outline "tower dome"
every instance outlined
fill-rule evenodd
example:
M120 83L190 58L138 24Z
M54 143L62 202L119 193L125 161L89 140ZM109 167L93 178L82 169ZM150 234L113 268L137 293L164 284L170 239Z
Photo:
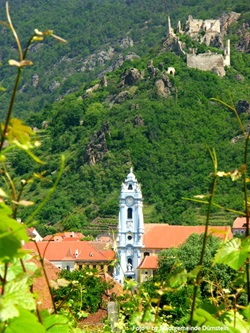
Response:
M126 179L125 182L134 181L132 182L137 182L136 178L133 172L133 170L134 169L130 168L130 173L128 174Z

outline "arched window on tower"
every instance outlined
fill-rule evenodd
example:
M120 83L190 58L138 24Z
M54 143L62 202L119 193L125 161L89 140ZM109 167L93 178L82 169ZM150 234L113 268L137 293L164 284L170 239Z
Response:
M128 258L127 263L127 271L133 271L133 262L131 258Z
M129 184L128 189L130 190L134 189L133 188L132 184Z
M132 219L133 217L133 212L132 208L128 208L127 213L127 217L128 219Z

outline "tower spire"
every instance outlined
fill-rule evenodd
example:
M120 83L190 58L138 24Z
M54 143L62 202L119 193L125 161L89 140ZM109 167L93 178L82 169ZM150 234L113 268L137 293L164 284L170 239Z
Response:
M125 278L131 278L137 280L137 267L139 266L141 259L141 251L143 247L143 240L144 228L142 207L143 203L141 189L131 167L130 172L127 176L124 183L122 184L119 204L120 208L118 225L117 252L118 262L115 273L115 279L121 283L123 283Z

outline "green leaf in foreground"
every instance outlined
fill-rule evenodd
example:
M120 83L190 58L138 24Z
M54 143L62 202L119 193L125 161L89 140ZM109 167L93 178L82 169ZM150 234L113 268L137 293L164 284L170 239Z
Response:
M9 321L8 325L4 331L6 333L44 333L46 332L44 327L39 323L37 318L34 314L27 310L21 309L19 309L19 316L14 318L13 319Z
M250 237L248 237L244 239L235 238L225 243L222 247L217 253L215 257L215 263L221 263L227 265L235 270L239 270L246 261L249 255L250 247Z
M69 332L68 319L65 317L64 316L55 314L51 315L46 311L42 311L41 313L44 327L46 328L46 332L53 333L67 333Z
M36 303L32 293L29 292L29 274L23 274L23 276L9 282L5 286L4 291L4 295L0 299L0 321L5 321L20 315L20 309L35 310L36 308Z
M187 279L187 271L184 269L180 269L172 276L171 276L169 280L169 284L171 288L176 288L180 287L186 283Z
M1 221L0 226L0 262L5 262L10 260L17 254L18 250L21 246L21 240L28 241L25 225L21 224L11 217L12 212L10 208L4 203L0 201L0 217Z
M194 318L195 326L198 327L202 327L202 330L206 331L215 332L220 331L218 332L229 333L244 333L233 327L230 327L216 319L212 316L206 311L202 309L196 309L194 313Z
M249 322L247 322L245 321L243 316L238 312L234 313L234 311L232 310L224 314L220 319L224 321L225 325L226 325L229 327L235 327L239 332L244 333L249 333L250 331L250 327Z

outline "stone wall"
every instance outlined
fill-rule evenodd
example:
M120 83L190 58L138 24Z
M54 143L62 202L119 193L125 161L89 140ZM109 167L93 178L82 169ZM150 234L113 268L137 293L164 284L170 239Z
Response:
M211 34L215 36L215 35L220 34L220 20L211 20L213 19L208 20L194 19L193 18L190 14L186 23L186 32L192 37L194 37L198 35L201 31L203 31L207 34Z
M216 68L217 71L220 76L224 76L225 75L224 64L224 59L223 55L219 54L215 54L206 53L202 54L187 54L187 66L191 68L196 68L202 70L209 70L209 71Z
M179 55L185 54L187 59L187 67L196 68L202 70L211 70L221 76L225 76L225 67L230 67L230 40L227 40L224 48L223 43L223 37L226 32L226 28L233 22L237 21L240 15L240 14L232 12L224 15L221 19L210 19L208 20L194 19L190 14L184 27L184 31L182 31L180 22L178 22L177 31L182 34L187 34L194 40L202 44L203 42L207 46L211 45L221 50L224 49L224 55L209 52L201 54L195 54L195 49L188 55L188 51L185 45L175 33L171 25L170 17L168 17L167 35L166 44L167 48Z

